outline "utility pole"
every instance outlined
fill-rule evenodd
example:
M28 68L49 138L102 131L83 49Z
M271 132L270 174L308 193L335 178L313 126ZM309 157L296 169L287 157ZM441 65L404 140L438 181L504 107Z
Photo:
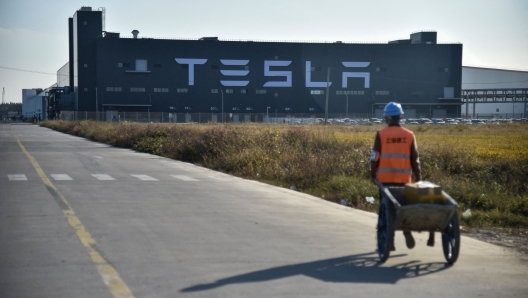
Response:
M327 81L326 96L325 113L325 125L327 124L328 120L328 106L329 92L329 88L330 82L329 84L330 72L330 67L328 67L327 74Z

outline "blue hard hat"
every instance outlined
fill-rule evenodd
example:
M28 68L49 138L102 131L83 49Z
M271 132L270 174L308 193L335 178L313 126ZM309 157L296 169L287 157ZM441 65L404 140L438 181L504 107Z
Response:
M404 114L401 104L395 102L391 102L387 104L384 109L384 117L386 117L399 116Z

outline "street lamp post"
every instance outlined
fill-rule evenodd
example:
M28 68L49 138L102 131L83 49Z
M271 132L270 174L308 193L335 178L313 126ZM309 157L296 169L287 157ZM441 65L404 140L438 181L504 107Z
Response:
M95 88L96 94L95 98L96 100L96 121L99 121L98 105L98 94L97 87Z
M269 111L270 107L268 105L267 109L266 122L269 123Z
M325 112L325 124L323 125L326 125L328 121L328 104L329 92L329 88L330 82L329 84L330 72L330 67L328 67L327 72L327 82L326 95Z
M222 123L224 123L224 103L223 90L221 90L222 98L222 110L221 108L222 114Z
M348 96L345 92L346 100L346 118L348 118Z

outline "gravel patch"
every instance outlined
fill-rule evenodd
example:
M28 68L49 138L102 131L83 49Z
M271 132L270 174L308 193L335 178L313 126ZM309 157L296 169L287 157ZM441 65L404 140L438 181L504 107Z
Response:
M473 228L461 227L461 234L469 237L493 244L513 249L521 253L528 255L528 229L497 228Z

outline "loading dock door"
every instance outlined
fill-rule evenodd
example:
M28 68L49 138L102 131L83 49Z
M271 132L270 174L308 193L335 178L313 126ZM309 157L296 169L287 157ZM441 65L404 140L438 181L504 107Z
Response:
M116 110L107 110L106 113L106 121L117 121L118 115L118 111Z
M446 118L447 116L447 110L445 109L433 109L432 117L435 118Z
M454 87L444 87L444 98L454 98Z
M417 118L416 115L416 109L403 109L404 113L404 118L406 119Z

